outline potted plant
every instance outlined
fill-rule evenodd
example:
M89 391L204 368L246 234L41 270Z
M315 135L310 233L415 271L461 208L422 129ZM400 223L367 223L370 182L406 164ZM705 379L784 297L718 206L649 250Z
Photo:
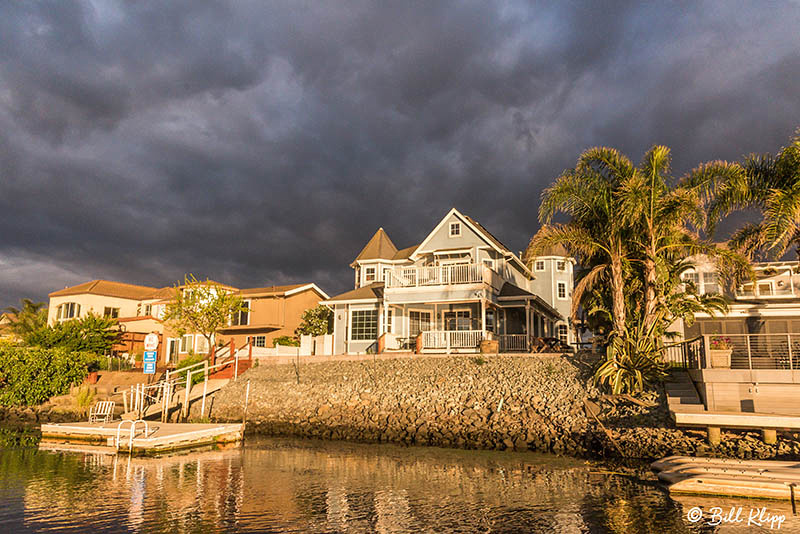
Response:
M98 372L100 368L99 362L95 360L89 363L87 367L88 374L86 379L86 383L91 384L96 384L98 380Z
M731 364L731 357L733 350L733 344L730 337L716 336L710 339L709 346L709 354L711 366L713 368L730 368Z

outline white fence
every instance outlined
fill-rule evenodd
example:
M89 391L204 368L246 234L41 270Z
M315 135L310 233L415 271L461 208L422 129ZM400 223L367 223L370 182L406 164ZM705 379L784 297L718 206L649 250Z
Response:
M388 276L385 282L387 288L428 286L459 284L480 283L484 281L484 268L489 269L482 264L456 264L440 266L400 268L387 271Z
M463 330L459 331L427 331L423 332L422 345L422 349L455 349L478 348L483 336L483 331L479 330Z
M299 355L303 356L310 355L332 355L334 351L332 334L325 334L316 336L306 335L302 335L300 341Z

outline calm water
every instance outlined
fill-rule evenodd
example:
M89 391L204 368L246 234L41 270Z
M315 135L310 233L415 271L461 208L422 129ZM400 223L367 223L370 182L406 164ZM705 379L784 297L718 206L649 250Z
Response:
M647 471L619 473L607 466L527 453L486 452L277 439L251 439L243 449L208 451L156 459L142 459L84 453L60 453L37 450L35 434L17 434L0 429L0 532L242 532L612 532L625 533L766 531L738 525L716 527L687 522L686 511L693 506L743 506L746 514L751 507L767 505L770 511L791 515L791 509L778 503L685 498L674 502L659 488ZM781 532L798 531L798 523L789 517Z

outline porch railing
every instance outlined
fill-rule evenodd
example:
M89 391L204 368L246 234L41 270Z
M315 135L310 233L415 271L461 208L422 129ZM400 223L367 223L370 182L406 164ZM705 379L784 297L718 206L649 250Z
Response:
M478 347L483 337L483 331L479 330L457 330L455 331L427 331L423 332L422 345L422 349L453 349L476 348Z
M693 369L771 370L800 370L800 333L787 333L783 334L708 334L666 347L663 358L672 365Z
M484 281L483 271L485 266L481 264L458 264L428 267L417 267L399 268L388 271L385 282L387 288L413 287L460 284L480 283Z
M500 352L528 352L529 348L528 343L528 334L505 334L497 336Z

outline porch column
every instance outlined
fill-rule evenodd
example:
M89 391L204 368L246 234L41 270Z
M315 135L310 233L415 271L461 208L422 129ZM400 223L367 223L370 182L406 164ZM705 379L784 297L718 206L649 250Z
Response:
M485 299L481 298L481 328L483 332L484 336L486 332L486 304Z
M382 329L382 333L386 334L389 330L388 325L388 307L386 303L384 301L383 306L383 314ZM380 331L379 334L381 333Z
M526 314L526 327L525 331L526 335L526 345L527 351L530 351L531 341L531 331L532 331L531 327L530 308L530 304L529 300L526 300L525 308Z

